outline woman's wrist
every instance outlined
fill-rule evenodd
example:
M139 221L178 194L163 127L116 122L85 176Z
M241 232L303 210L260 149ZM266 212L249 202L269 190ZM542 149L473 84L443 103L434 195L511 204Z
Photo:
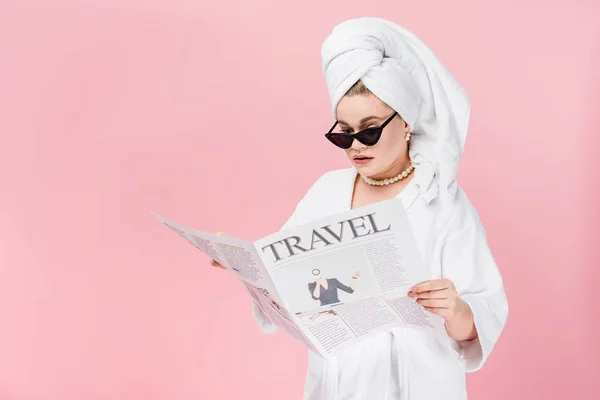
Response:
M477 338L477 331L474 323L474 319L472 311L469 305L463 300L459 298L457 302L456 309L450 318L445 320L445 325L449 336L456 341L468 341Z

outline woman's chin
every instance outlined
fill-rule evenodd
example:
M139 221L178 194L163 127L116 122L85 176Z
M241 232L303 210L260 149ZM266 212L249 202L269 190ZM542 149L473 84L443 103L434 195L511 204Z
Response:
M353 163L353 164L357 170L361 175L369 177L369 176L377 174L377 167L371 164L363 165L355 163Z

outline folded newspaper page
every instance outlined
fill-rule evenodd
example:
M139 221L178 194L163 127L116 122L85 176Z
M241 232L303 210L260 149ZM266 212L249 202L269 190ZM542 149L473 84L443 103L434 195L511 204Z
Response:
M337 355L358 341L380 332L400 327L413 328L433 335L443 342L448 338L442 318L427 311L406 294L412 286L432 278L430 271L420 258L414 237L400 199L392 199L330 216L278 232L253 242L226 236L220 236L186 227L158 216L160 221L241 279L252 299L277 327L324 358Z

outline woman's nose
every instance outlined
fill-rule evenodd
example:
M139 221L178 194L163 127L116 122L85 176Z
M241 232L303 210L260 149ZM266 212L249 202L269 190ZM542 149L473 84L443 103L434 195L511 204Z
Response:
M356 151L360 151L364 150L367 146L366 146L356 139L354 139L351 148Z

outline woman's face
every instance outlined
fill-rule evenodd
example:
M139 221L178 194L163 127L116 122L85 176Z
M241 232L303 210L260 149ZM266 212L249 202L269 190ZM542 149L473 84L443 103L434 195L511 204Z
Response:
M405 137L410 128L398 114L384 129L378 142L373 146L367 146L354 139L351 149L344 150L348 157L360 174L375 178L388 175L392 171L402 170L408 166L409 159L408 154L408 144ZM381 126L395 111L372 94L363 95L345 96L339 102L337 107L338 125L335 130L346 133L354 133L367 128Z

